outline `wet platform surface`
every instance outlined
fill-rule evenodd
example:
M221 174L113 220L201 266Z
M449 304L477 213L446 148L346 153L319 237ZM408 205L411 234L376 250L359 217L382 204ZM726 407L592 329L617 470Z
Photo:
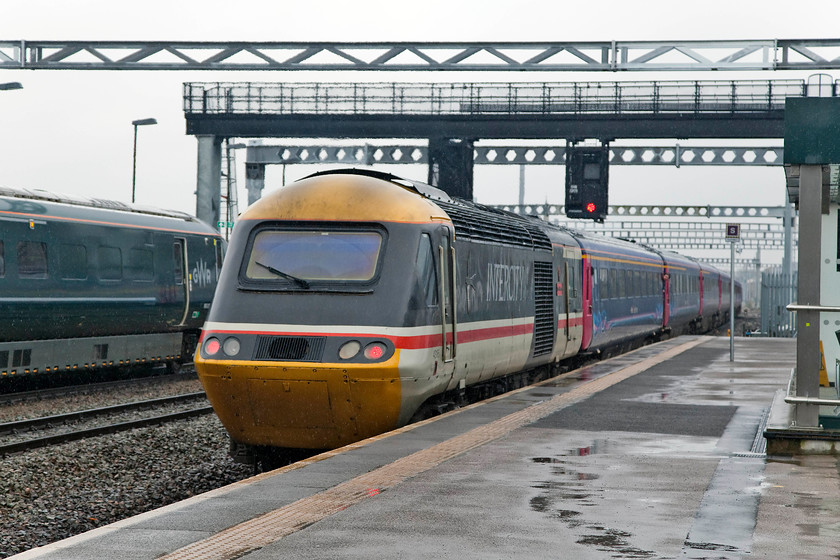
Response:
M57 559L245 558L252 560L291 558L688 558L837 558L840 533L840 482L836 456L766 457L761 434L775 392L786 385L795 357L795 340L754 338L736 339L736 360L730 363L728 338L680 337L584 368L558 378L275 471L15 557Z

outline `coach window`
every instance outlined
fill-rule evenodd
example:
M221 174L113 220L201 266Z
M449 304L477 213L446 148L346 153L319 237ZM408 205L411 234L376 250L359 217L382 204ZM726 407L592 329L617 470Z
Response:
M61 278L65 280L83 280L87 278L87 254L85 246L73 244L61 244L59 247L59 265Z
M568 287L567 287L570 298L575 299L579 297L578 289L578 285L576 281L577 277L577 267L575 261L569 261L569 270Z
M127 276L134 281L148 282L153 280L154 276L153 254L150 250L138 248L131 248L128 254L127 271Z
M612 295L608 269L601 267L597 269L599 286L601 287L600 297L603 299L609 299Z
M184 254L184 241L180 239L175 239L173 243L173 255L174 261L173 270L174 280L176 285L184 285L184 268L185 270L184 261L185 263Z
M114 281L122 279L122 259L120 248L105 246L101 246L97 248L97 261L100 280Z
M1 239L0 242L0 277L4 277L5 275L5 260L4 247L4 243Z
M18 273L19 277L29 279L45 279L48 277L47 254L47 247L45 243L39 242L34 242L25 241L17 243L17 255Z

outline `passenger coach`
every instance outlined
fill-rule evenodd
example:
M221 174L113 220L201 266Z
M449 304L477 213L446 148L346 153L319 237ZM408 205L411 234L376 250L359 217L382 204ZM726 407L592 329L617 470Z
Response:
M39 190L0 188L0 315L4 321L0 334L0 378L56 374L159 362L175 366L192 358L200 329L208 313L222 259L223 243L217 232L187 214L128 205L112 201L68 197Z

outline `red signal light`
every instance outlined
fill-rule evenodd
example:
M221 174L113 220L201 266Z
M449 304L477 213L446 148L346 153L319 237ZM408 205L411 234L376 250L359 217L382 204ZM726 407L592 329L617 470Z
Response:
M588 202L585 207L587 212L592 213L594 213L596 209L596 207L594 203L592 202Z

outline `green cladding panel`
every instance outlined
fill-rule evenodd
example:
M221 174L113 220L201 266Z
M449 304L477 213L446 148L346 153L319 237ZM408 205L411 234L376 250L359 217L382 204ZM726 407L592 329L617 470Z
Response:
M840 163L840 97L787 97L785 104L784 164L823 164Z

